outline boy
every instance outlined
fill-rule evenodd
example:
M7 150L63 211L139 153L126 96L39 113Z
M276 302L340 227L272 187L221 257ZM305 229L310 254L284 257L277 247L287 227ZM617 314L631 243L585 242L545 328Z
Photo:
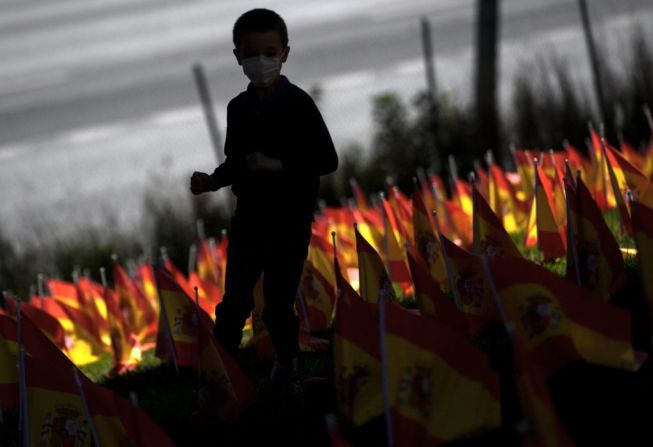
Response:
M279 73L289 54L287 27L282 18L274 12L266 9L254 9L242 15L236 22L233 29L234 55L251 82L246 90L231 100L227 107L226 160L210 175L196 171L191 178L191 192L198 194L230 185L237 198L236 212L232 218L227 258L225 293L222 301L216 308L216 322L214 335L231 354L237 351L245 322L253 308L253 288L260 275L264 274L263 288L265 299L263 319L268 329L277 354L271 373L271 380L276 383L292 384L297 381L298 320L294 313L294 301L311 237L311 225L319 187L319 176L336 171L338 159L331 137L319 111L310 96Z

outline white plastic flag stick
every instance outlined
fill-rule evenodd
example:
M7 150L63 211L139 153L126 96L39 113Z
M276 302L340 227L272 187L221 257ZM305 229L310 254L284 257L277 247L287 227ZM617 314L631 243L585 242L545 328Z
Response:
M386 424L387 442L388 447L394 447L394 440L392 426L391 404L389 378L387 353L385 339L386 339L385 300L382 294L379 298L378 306L380 354L381 358L382 388Z
M573 227L572 218L569 195L569 186L567 181L564 182L565 192L565 199L567 219L567 232L568 248L571 253L572 262L573 262L576 275L577 284L582 286L582 282L580 274L577 249Z
M509 337L512 337L513 328L513 324L507 320L505 309L496 288L488 263L487 257L484 253L481 257L482 264L490 290L490 291L496 302L500 317L503 323L507 333Z
M156 266L152 265L154 273L154 278L159 299L160 311L166 339L170 356L177 374L179 373L178 363L177 360L176 353L172 336L170 329L169 321L158 280L157 281Z
M18 353L19 385L19 426L22 428L23 446L30 446L30 430L27 391L25 368L25 351L23 341L23 326L20 306L20 302L16 300L17 333Z
M438 233L440 243L440 247L444 260L448 278L451 297L454 304L459 309L459 299L455 285L455 283L449 261L447 253L444 247L443 235L439 223L437 213L436 211L432 211L432 213L436 226Z
M88 406L83 388L79 375L77 368L73 365L71 368L77 388L82 404L83 409L94 443L96 447L101 447L101 446L94 422Z

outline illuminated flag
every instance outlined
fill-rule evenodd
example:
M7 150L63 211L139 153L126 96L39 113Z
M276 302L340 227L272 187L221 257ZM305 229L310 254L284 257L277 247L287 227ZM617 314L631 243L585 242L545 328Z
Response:
M119 305L124 318L125 322L136 335L141 342L148 341L155 338L157 331L157 324L158 316L140 289L138 289L133 281L116 261L114 262L113 269L114 286L119 300Z
M559 368L575 360L581 359L599 365L636 371L638 365L631 343L631 324L629 312L602 300L595 294L527 260L515 258L489 260L491 274L504 309L507 323L513 330L513 337L518 337L524 342L529 354L546 379L550 378Z
M426 208L424 203L420 195L414 194L412 198L413 202L413 217L414 239L414 246L417 254L433 278L440 286L443 291L448 291L449 287L446 268L442 254L439 240L434 230L435 226L430 213Z
M580 178L576 181L576 189L568 188L568 193L572 228L580 272L581 285L596 292L607 300L622 287L626 279L622 255L618 245L607 225L600 210ZM575 268L572 262L567 264L567 278L576 278Z
M539 166L535 165L536 184L535 195L536 217L537 235L538 249L543 255L545 261L552 261L566 254L566 235L562 228L558 226L553 199L552 189L550 179L543 175Z
M355 426L359 426L384 413L381 389L381 371L378 336L378 323L368 305L353 289L341 275L338 267L335 268L338 287L338 297L334 323L333 346L335 382L338 407L343 415Z
M384 266L382 259L374 249L365 239L356 228L356 245L359 258L359 270L361 297L367 302L375 306L381 297L388 301L396 301L396 296L390 280Z
M437 283L422 263L409 252L407 254L415 286L415 301L422 314L430 316L435 318L442 323L448 326L463 336L467 337L467 325L464 314L457 309L449 297L444 294Z
M519 257L521 256L515 244L510 237L499 220L483 197L474 185L473 193L474 205L474 227L476 230L474 236L474 253L478 255L484 254L490 258L508 256Z
M472 340L482 331L487 328L498 315L495 302L493 298L479 257L464 250L443 236L441 239L451 274L450 281L452 285L452 293L455 298L458 309L464 313L467 321L469 335Z
M393 429L396 446L436 445L498 428L501 422L501 408L498 375L490 369L486 354L472 346L468 341L436 320L411 313L397 305L384 303L385 307L385 347L389 361L387 365Z

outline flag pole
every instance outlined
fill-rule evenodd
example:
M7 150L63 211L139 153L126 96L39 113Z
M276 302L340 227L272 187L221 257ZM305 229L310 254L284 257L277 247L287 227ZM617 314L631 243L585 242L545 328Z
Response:
M469 177L469 181L472 187L472 193L473 215L473 252L478 255L480 252L479 229L478 202L478 193L475 182L475 176L474 172L470 172Z
M574 268L576 273L576 278L578 285L582 286L582 282L580 272L578 260L578 256L573 226L570 202L569 193L569 179L565 179L564 183L565 191L565 199L567 219L567 226L568 248L571 252L572 260L574 264Z
M301 288L302 287L298 287L296 296L298 303L299 301L300 310L304 319L306 327L306 332L308 333L312 332L308 318L308 313L304 294Z
M164 330L170 356L173 362L174 367L177 374L179 374L179 371L174 344L170 331L170 327L169 322L158 279L157 278L157 270L155 265L152 266L154 273L154 279L159 299L160 310L161 318L163 321Z
M433 209L432 214L434 219L440 242L440 246L443 256L447 273L452 300L455 306L459 309L459 299L455 285L449 261L446 250L444 247L443 238L444 237L441 231L438 219L437 212Z
M101 446L94 422L88 406L82 384L79 375L76 365L71 367L77 388L82 404L83 410L88 423L91 434L96 447L101 447Z
M334 276L336 281L334 292L334 305L332 309L331 316L331 323L333 323L338 303L339 290L338 289L338 277L341 273L337 262L336 237L336 232L331 230L331 234L333 249Z
M23 446L30 446L29 415L28 406L27 389L25 369L25 350L23 340L23 327L21 310L20 306L20 302L16 300L17 335L18 351L19 383L19 424L23 432Z
M197 335L198 357L198 405L201 399L201 377L202 373L201 368L202 363L201 360L201 354L200 333L201 327L200 316L199 291L198 286L194 286L195 301L197 324Z
M380 294L378 305L379 331L380 350L382 373L383 399L384 403L386 427L387 439L387 447L394 447L394 440L392 426L391 403L389 388L389 380L388 363L385 340L386 336L385 332L386 332L385 301L384 297Z
M44 281L45 279L43 274L40 272L37 276L37 285L40 304L41 311L42 310L44 310L44 299L45 295L44 286Z
M512 337L512 333L514 329L512 323L507 320L507 318L504 307L497 290L489 266L487 257L484 253L481 257L482 264L488 283L491 293L496 302L499 311L500 317L503 323L507 333L509 337Z
M189 277L192 271L194 271L196 267L197 253L197 248L196 244L192 243L189 247L189 254L187 270Z

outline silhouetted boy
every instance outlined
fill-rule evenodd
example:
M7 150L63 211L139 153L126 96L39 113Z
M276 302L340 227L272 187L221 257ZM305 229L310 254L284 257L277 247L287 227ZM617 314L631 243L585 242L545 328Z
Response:
M289 383L297 380L298 328L299 323L294 311L295 297L311 237L311 224L317 199L320 176L335 171L338 159L331 137L319 111L309 95L280 74L281 66L287 59L289 51L287 29L282 17L267 9L254 9L242 15L236 22L233 29L234 55L251 82L246 90L231 100L227 107L226 160L210 175L196 171L191 178L191 192L198 194L230 185L237 198L236 210L232 219L227 258L225 293L222 301L216 308L215 336L230 352L235 352L240 344L243 326L253 307L253 288L260 275L264 273L263 287L265 300L263 319L268 329L277 354L271 375L272 381Z

